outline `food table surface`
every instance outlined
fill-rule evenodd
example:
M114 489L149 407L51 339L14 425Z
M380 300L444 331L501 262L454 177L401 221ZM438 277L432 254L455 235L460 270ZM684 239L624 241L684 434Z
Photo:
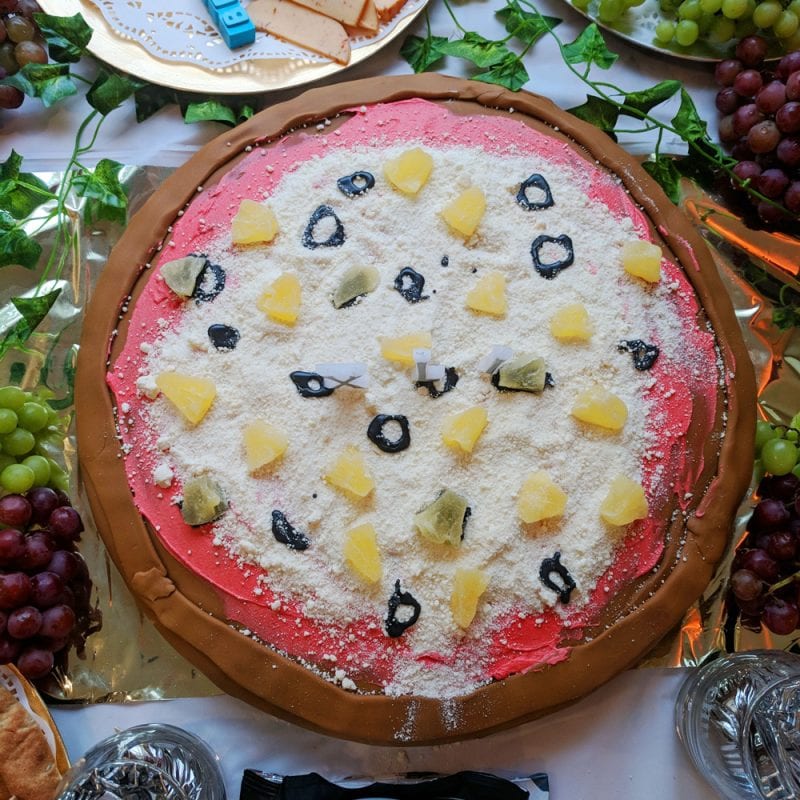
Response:
M461 769L485 769L505 774L550 773L552 800L587 798L713 798L717 796L694 770L674 732L673 707L678 689L687 672L683 669L643 669L626 672L590 696L547 717L483 739L435 748L380 748L333 740L272 718L228 697L194 698L134 704L56 707L53 713L73 760L112 731L145 722L170 722L199 734L220 756L229 796L237 798L242 770L248 766L282 774L318 771L334 779L349 776L385 776L411 771L449 772ZM130 101L110 117L88 161L107 157L126 164L175 166L224 129L213 123L185 125L174 105L137 126ZM3 160L12 148L25 155L27 171L58 171L64 168L72 148L75 131L88 106L80 95L47 109L29 98L20 110L2 115ZM716 119L711 66L658 56L609 36L609 44L621 57L605 77L625 90L644 88L668 77L683 80L704 119ZM524 59L531 79L525 88L548 96L565 109L585 101L585 88L563 65L553 42L544 37ZM411 72L399 53L403 35L371 59L323 82ZM461 24L488 37L503 33L491 4L474 0L457 8ZM559 0L540 0L540 11L564 19L559 34L568 42L585 26L585 20ZM456 29L442 3L432 0L430 11L433 32L447 37ZM646 139L619 142L640 156L650 151ZM466 76L460 61L444 61L440 71ZM270 94L269 103L298 95L302 88ZM410 30L424 35L425 22L422 16ZM676 107L666 106L664 117L673 115ZM665 142L666 151L681 144Z

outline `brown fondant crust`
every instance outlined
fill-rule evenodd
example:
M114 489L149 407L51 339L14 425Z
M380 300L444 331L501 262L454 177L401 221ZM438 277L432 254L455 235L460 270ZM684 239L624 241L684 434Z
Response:
M734 512L749 482L755 414L755 383L752 366L728 297L702 239L635 161L604 134L538 96L440 75L424 75L367 79L314 90L265 111L206 146L170 177L134 218L112 254L96 288L85 318L76 386L78 445L82 475L98 527L112 556L141 605L169 641L223 689L271 713L325 733L376 744L430 744L476 736L525 721L589 692L638 660L674 626L707 585L729 539ZM686 517L675 508L663 557L657 570L635 583L612 606L590 639L576 642L567 660L539 671L512 676L445 703L431 698L363 695L345 691L241 633L213 613L220 607L214 589L189 578L155 541L133 503L116 434L112 398L104 380L115 339L124 341L127 321L119 314L123 299L141 287L144 270L178 214L201 186L211 185L234 165L246 148L355 106L412 97L447 103L476 114L514 107L518 119L565 136L582 156L616 173L686 272L717 335L727 388L720 392L716 429L725 435L701 441L691 427L686 445L690 452L702 455L704 466Z

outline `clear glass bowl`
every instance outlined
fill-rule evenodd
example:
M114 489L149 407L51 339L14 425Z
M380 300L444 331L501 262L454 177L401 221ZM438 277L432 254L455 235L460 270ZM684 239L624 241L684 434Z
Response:
M225 800L225 788L217 757L203 740L187 731L170 725L154 723L130 728L104 739L87 752L66 774L59 788L58 800L112 800L116 798L135 798L139 800Z
M766 795L761 792L763 781L754 780L754 768L751 763L759 740L750 741L755 704L766 690L785 679L800 679L800 657L780 651L758 650L721 657L695 669L681 687L676 702L676 721L677 733L698 771L727 800L763 800L768 797L778 800L780 794Z

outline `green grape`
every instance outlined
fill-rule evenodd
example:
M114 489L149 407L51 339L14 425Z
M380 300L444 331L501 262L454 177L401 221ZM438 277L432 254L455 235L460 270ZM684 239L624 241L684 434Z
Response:
M721 8L722 4L722 0L700 0L700 4L703 12L709 14L716 14Z
M709 31L718 18L712 14L707 14L703 13L698 21L699 37L706 37Z
M592 0L572 0L572 4L578 9L584 11L588 10Z
M52 459L48 459L51 472L49 486L54 489L59 489L68 493L70 488L69 485L69 478L66 472Z
M790 11L800 18L800 0L791 0L791 2L786 6L786 10Z
M0 407L4 408L8 408L14 411L18 411L27 399L25 394L19 387L13 386L0 387Z
M21 493L30 489L34 484L35 477L33 470L23 464L14 464L6 467L0 474L0 485L9 492L16 493Z
M646 0L624 0L626 8L637 7L643 5Z
M776 21L772 26L773 32L777 38L786 39L794 35L800 25L800 21L797 15L788 10L784 10Z
M17 428L2 438L2 444L4 452L13 456L22 456L30 452L33 448L36 442L34 435L30 432L21 428Z
M754 460L752 477L752 481L757 484L758 484L765 475L765 471L761 459L756 459Z
M737 19L743 16L746 12L748 4L746 0L722 0L721 10L724 16L730 19Z
M790 420L789 427L794 428L800 430L800 411Z
M46 429L37 433L35 437L36 443L34 452L39 455L49 458L62 452L63 448L63 434L55 430Z
M792 471L797 463L798 457L798 449L796 445L784 439L773 439L766 443L762 449L761 460L766 471L774 475L785 475Z
M714 21L707 35L708 40L712 43L721 44L728 41L735 36L736 25L734 21L723 16L714 17Z
M25 458L21 463L28 467L33 471L35 479L34 486L47 486L50 480L51 474L51 468L48 459L40 455L32 455Z
M695 43L698 37L699 31L697 23L692 20L682 20L676 25L675 40L681 45L687 47Z
M797 429L791 428L786 431L783 438L789 441L796 443L800 437L800 433Z
M779 438L780 434L769 422L760 419L756 422L755 441L756 454L760 454L764 444L768 441L775 438Z
M28 401L21 408L18 413L19 423L20 426L34 433L39 431L47 425L48 417L47 409L39 403Z
M678 15L680 19L683 19L696 21L700 18L702 11L700 0L683 0L683 1L678 8Z
M792 471L792 472L796 477L800 478L800 464L799 464L795 466L795 467Z
M800 50L800 28L793 34L793 35L782 40L782 46L785 52L792 52L796 50ZM800 9L798 9L798 14L800 19Z
M13 410L6 408L0 408L0 434L6 434L12 432L17 426L18 420L17 415Z
M16 464L17 462L15 458L4 453L0 453L0 472L8 466L12 464Z
M660 20L656 26L655 31L655 37L658 42L662 44L667 44L671 42L674 36L675 28L675 23L669 20Z
M757 33L758 29L751 17L746 14L744 17L736 21L735 30L735 38L740 39Z
M782 5L776 0L765 0L765 2L759 3L753 11L753 20L758 27L764 29L771 27L778 18L782 12Z
M623 0L600 0L598 8L598 16L600 20L607 23L614 22L621 17L625 9Z

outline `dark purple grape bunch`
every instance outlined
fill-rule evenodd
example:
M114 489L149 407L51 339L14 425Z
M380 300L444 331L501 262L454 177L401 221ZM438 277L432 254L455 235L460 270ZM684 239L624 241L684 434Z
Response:
M715 70L716 83L721 87L716 97L716 104L721 116L719 123L720 139L739 163L733 169L739 188L744 183L772 202L752 197L758 215L766 224L778 224L800 217L800 50L784 55L773 71L765 67L764 61L767 51L767 41L756 35L743 38L736 47L736 58L720 61Z
M49 60L45 44L33 15L42 11L36 0L0 0L0 79L14 74L28 63L45 64ZM0 109L11 109L19 107L23 103L24 95L17 87L0 85Z
M762 624L773 633L786 636L800 627L800 478L792 473L782 475L768 475L759 483L758 494L760 498L748 523L746 538L734 558L730 581L731 599L741 613L742 623L748 627L758 630Z
M0 497L0 663L14 663L23 675L34 680L48 676L59 656L65 656L71 645L82 646L93 616L90 607L91 582L85 562L75 548L84 528L81 518L64 492L39 486L23 494L10 494Z

